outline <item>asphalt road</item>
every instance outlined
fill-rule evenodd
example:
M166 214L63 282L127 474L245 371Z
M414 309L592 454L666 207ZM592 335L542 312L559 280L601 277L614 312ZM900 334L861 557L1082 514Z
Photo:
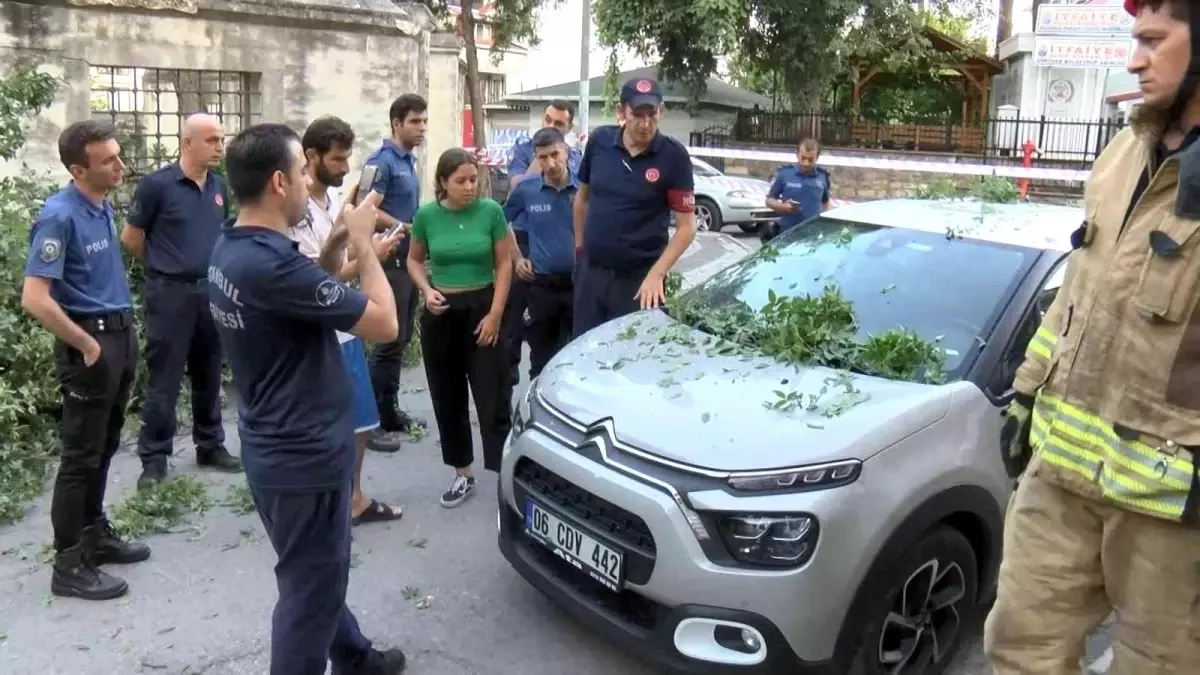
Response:
M35 559L50 537L48 499L40 500L23 522L0 531L0 672L15 675L102 675L134 673L260 675L267 672L270 614L276 596L272 568L275 558L256 515L238 515L219 502L242 477L196 472L190 440L179 439L172 470L199 475L217 504L178 532L149 538L154 552L150 561L117 570L132 586L129 596L100 604L49 595L49 568ZM355 531L354 561L348 600L369 637L381 645L400 646L408 652L413 675L577 675L654 674L654 670L629 658L570 619L512 571L495 546L495 483L482 480L474 500L455 510L444 510L436 502L452 476L441 461L434 431L393 455L369 454L364 472L368 495L405 506L402 521L364 526ZM132 491L141 465L128 447L115 459L109 491L110 504ZM405 370L403 406L433 423L421 369ZM953 675L984 675L989 672L974 637L949 672ZM689 255L688 266L707 264L729 252L717 241L722 252L712 256L706 241ZM232 419L226 426L231 450L238 451Z

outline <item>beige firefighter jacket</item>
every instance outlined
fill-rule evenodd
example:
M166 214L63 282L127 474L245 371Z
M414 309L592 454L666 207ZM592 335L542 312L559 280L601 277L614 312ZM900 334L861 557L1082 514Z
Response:
M1016 390L1036 398L1031 439L1048 478L1071 490L1113 501L1129 509L1173 520L1190 520L1200 508L1200 482L1189 447L1200 449L1200 312L1195 312L1200 288L1200 219L1178 217L1175 212L1180 162L1178 153L1152 169L1150 183L1131 209L1130 202L1144 168L1152 161L1163 125L1150 114L1145 114L1113 139L1095 163L1085 189L1083 225L1076 235L1076 249L1069 255L1065 279L1017 373Z

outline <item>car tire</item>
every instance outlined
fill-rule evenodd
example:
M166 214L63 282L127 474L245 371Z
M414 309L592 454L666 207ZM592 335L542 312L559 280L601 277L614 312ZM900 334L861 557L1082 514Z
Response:
M742 232L749 234L754 234L758 232L762 227L762 223L755 222L753 223L742 223L738 225Z
M700 197L696 199L697 222L697 231L720 232L723 227L723 219L719 207L711 200L705 197ZM700 214L706 211L709 215L707 228L700 225Z
M978 587L978 571L976 555L969 541L957 530L947 526L940 526L924 534L915 546L909 547L893 564L877 565L876 578L868 579L867 591L876 598L865 604L864 622L858 636L858 646L847 675L941 675L953 660L967 634L974 625ZM907 667L896 668L903 662Z

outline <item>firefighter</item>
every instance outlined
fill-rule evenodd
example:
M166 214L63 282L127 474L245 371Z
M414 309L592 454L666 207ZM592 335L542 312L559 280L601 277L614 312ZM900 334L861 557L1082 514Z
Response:
M1196 459L1200 446L1200 167L1199 43L1189 38L1200 23L1200 9L1187 0L1126 0L1136 44L1128 69L1137 75L1144 99L1130 126L1117 135L1094 164L1085 193L1085 219L1073 236L1065 282L1026 351L1002 433L1004 460L1011 476L1020 478L1007 518L997 600L985 627L985 648L997 675L1079 673L1086 637L1114 611L1120 619L1113 646L1112 675L1197 672L1200 662L1200 480Z

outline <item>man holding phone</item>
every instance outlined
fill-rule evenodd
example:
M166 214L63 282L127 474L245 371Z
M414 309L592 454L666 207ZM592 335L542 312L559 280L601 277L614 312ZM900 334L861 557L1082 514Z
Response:
M404 94L395 99L389 110L390 135L375 152L368 156L366 164L375 167L377 172L370 189L381 196L377 228L384 231L402 228L405 234L393 255L384 264L384 270L394 294L400 328L396 340L374 346L370 355L370 369L381 426L373 432L367 447L375 451L394 452L400 448L402 434L411 433L414 427L426 427L424 422L399 409L398 400L402 356L412 336L416 309L420 297L406 270L411 222L420 200L420 185L414 152L424 141L427 121L427 104L423 98L415 94Z
M769 208L781 214L778 230L773 234L782 234L798 224L821 213L829 207L831 188L830 176L826 170L815 166L820 154L820 145L815 139L807 138L798 144L796 165L782 167L776 174L767 195L766 203Z

